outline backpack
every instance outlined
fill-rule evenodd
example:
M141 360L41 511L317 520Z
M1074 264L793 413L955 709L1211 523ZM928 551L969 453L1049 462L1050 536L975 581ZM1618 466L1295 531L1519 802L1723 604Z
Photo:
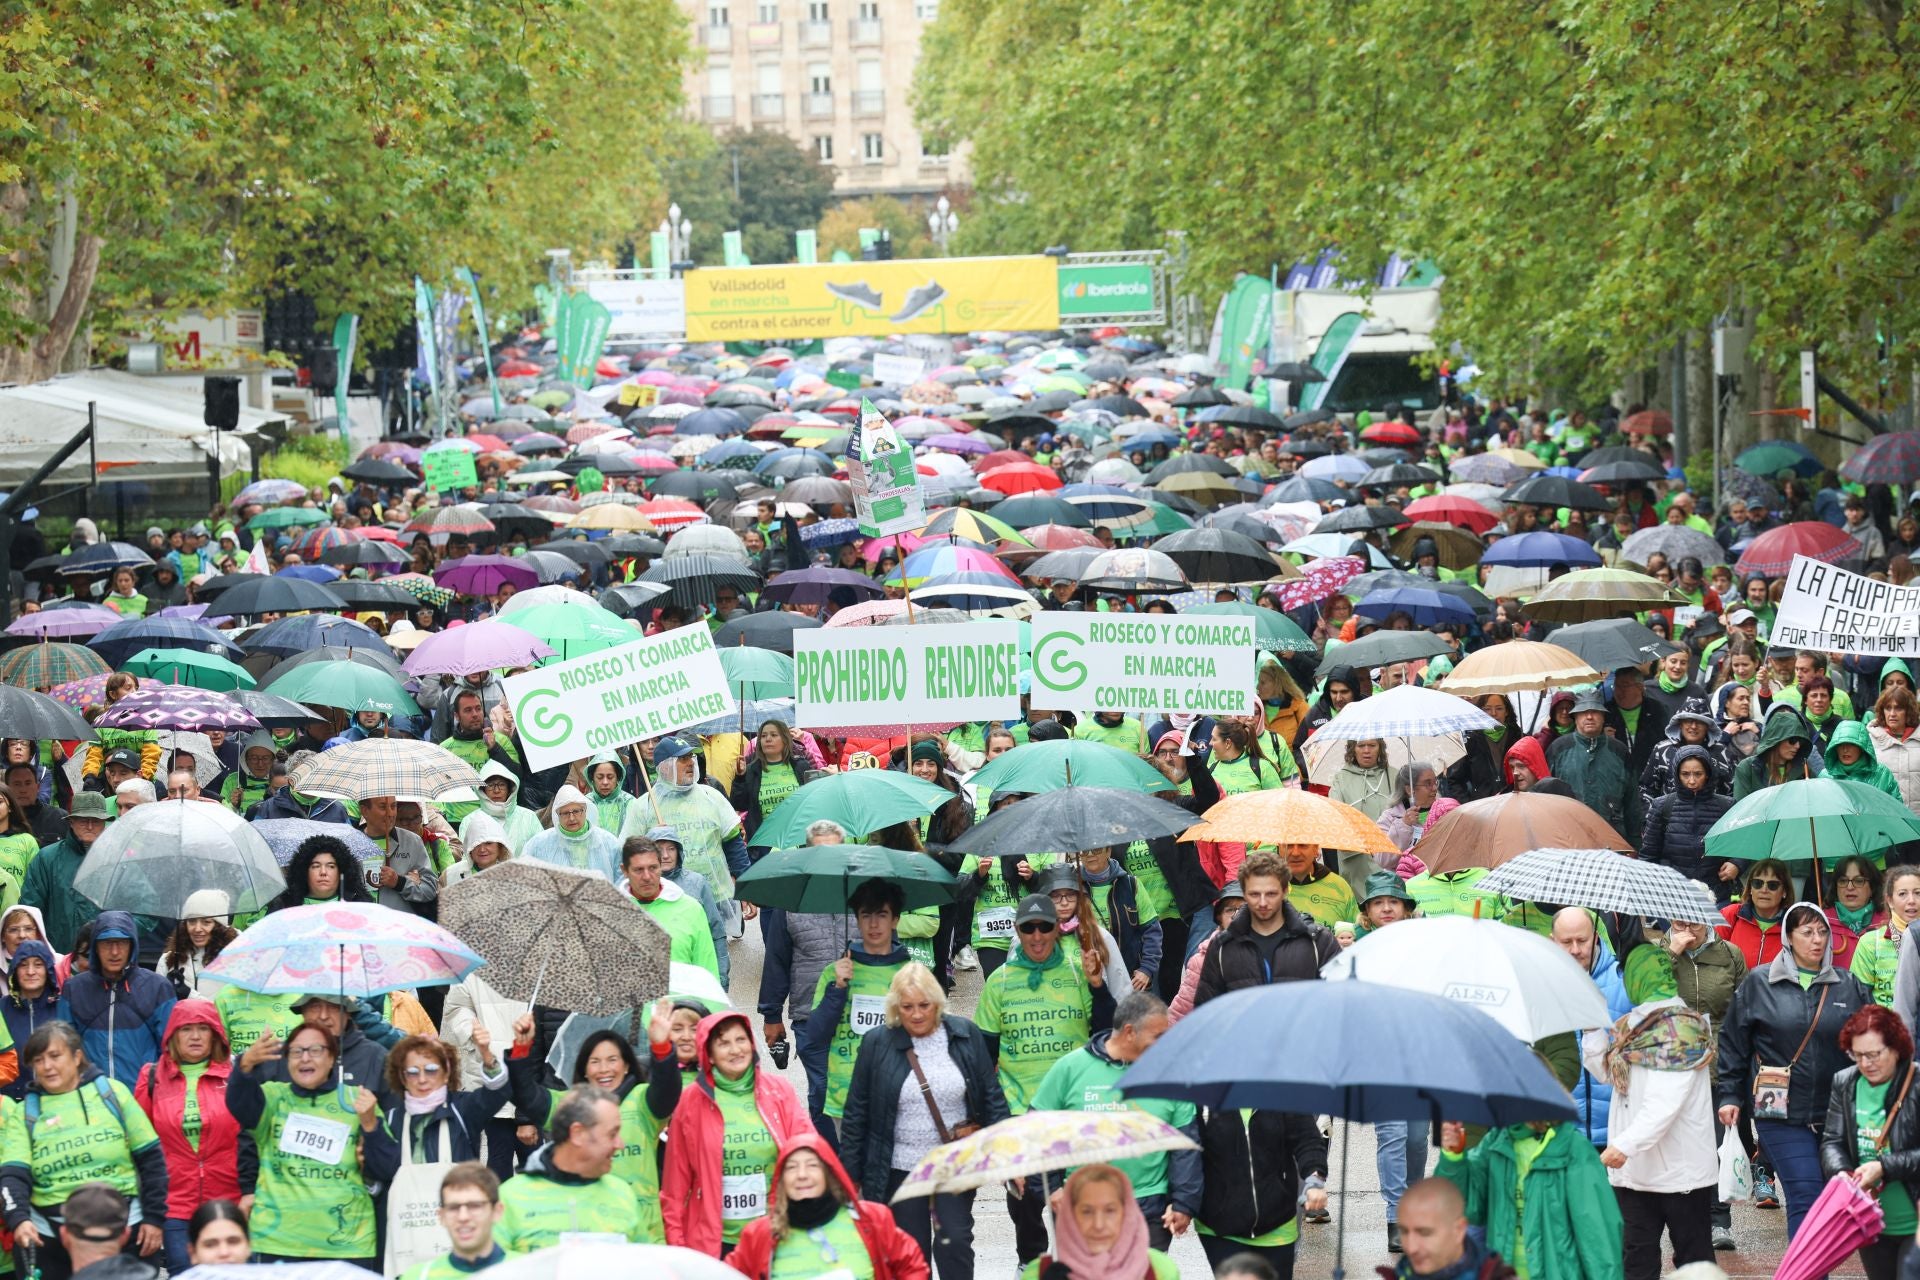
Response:
M121 1108L113 1092L110 1079L103 1074L93 1079L92 1084L107 1109L124 1130L125 1123ZM24 1104L24 1114L30 1142L41 1111L41 1094L36 1091L30 1091Z

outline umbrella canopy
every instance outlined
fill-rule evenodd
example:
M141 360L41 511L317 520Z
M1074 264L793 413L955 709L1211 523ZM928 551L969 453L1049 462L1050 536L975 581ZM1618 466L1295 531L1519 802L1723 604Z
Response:
M444 747L410 739L368 738L329 749L307 761L288 780L301 795L357 800L380 796L432 800L447 796L463 799L465 790L479 787L479 776L472 767Z
M1396 849L1380 828L1357 809L1308 791L1284 788L1229 796L1202 813L1200 823L1188 829L1184 838L1272 845L1284 843L1307 843L1354 852L1389 853Z
M447 930L416 914L368 903L338 901L285 909L266 916L232 940L203 972L246 990L263 993L331 992L365 998L396 990L457 983L480 967L481 957Z
M440 921L487 961L487 982L509 999L530 1001L594 1016L635 1008L668 995L672 941L667 932L604 877L528 861L508 861L443 889L440 899ZM609 956L621 957L617 966L605 963Z
M1719 925L1722 919L1717 903L1707 889L1668 866L1621 855L1613 850L1552 848L1529 851L1493 870L1475 884L1475 891L1521 900L1584 907L1642 917Z
M1435 634L1423 631L1378 631L1346 644L1329 650L1316 668L1316 677L1324 677L1334 666L1375 667L1439 656L1448 652L1447 643Z
M1602 562L1600 555L1587 541L1568 535L1536 530L1502 537L1488 548L1480 559L1483 564L1546 568L1560 565L1598 567Z
M268 654L280 657L296 656L326 646L371 652L392 658L391 650L377 633L359 621L323 614L314 614L278 619L249 634L242 645L247 654Z
M1198 1149L1196 1142L1165 1121L1144 1111L1122 1105L1103 1110L1030 1110L936 1148L911 1169L891 1199L893 1203L936 1194L955 1194L1016 1179L1073 1169L1082 1165L1138 1158L1161 1152Z
M344 824L300 819L270 819L254 821L250 825L266 842L278 865L283 868L289 865L299 847L305 840L318 835L332 836L345 842L349 851L365 865L378 863L384 856L383 849L356 828Z
M956 900L960 887L956 877L929 854L861 844L839 844L780 849L765 856L734 882L739 900L794 912L843 915L852 896L864 883L876 880L893 885L903 892L905 909L946 905Z
M1795 555L1802 555L1828 563L1840 563L1861 558L1860 544L1838 527L1816 520L1790 523L1765 531L1752 540L1742 552L1734 567L1736 576L1743 577L1758 574L1769 579L1785 576Z
M376 711L389 715L418 715L420 708L401 683L386 672L354 662L318 662L301 665L273 680L265 689L277 696L312 705L337 708L351 712Z
M1206 1106L1336 1115L1352 1120L1454 1121L1494 1125L1576 1117L1571 1098L1533 1051L1479 1009L1431 994L1348 980L1267 985L1230 993L1201 1006L1162 1036L1118 1081L1127 1097L1173 1097ZM1312 1037L1298 1034L1302 1025L1316 1028Z
M1879 1238L1885 1227L1885 1211L1879 1201L1845 1172L1831 1176L1810 1208L1777 1267L1774 1280L1819 1280L1837 1269L1856 1249Z
M729 687L741 700L791 699L794 695L795 673L794 661L788 654L761 647L729 646L718 649L721 664Z
M1604 996L1585 970L1554 942L1531 931L1458 915L1400 922L1396 927L1374 930L1330 961L1321 973L1328 982L1355 980L1440 996L1482 1010L1522 1042L1532 1042L1555 1034L1607 1026L1612 1022Z
M1473 533L1452 524L1429 520L1421 520L1399 531L1392 536L1391 544L1395 554L1410 563L1417 559L1417 548L1423 540L1432 541L1439 567L1454 571L1469 569L1479 562L1486 549L1486 543Z
M768 815L754 834L755 847L784 848L803 844L809 824L821 820L835 821L851 837L857 838L891 825L927 816L954 798L951 792L914 776L889 769L857 769L829 775L801 785Z
M369 612L394 612L408 614L418 607L418 600L403 588L386 581L368 581L349 579L330 584L329 589L335 592L350 609Z
M226 894L232 915L262 910L287 888L285 876L268 843L254 827L227 806L192 800L163 800L135 807L111 823L89 851L73 884L74 891L101 907L170 919L182 918L187 897L197 890L214 889Z
M1499 517L1480 504L1465 498L1448 495L1436 495L1421 498L1409 503L1403 510L1405 515L1419 521L1444 522L1458 526L1478 535L1483 535L1499 522Z
M1275 584L1269 591L1286 611L1295 609L1324 600L1339 592L1347 584L1367 570L1366 562L1351 556L1335 556L1311 562L1302 567L1298 578Z
M532 636L553 650L556 657L562 660L635 642L642 636L635 627L579 592L568 592L569 599L534 604L520 609L509 608L503 612L503 619Z
M1089 562L1078 584L1083 588L1123 592L1184 590L1189 584L1188 579L1177 563L1165 553L1141 547L1123 547L1104 552Z
M839 592L843 601L849 597L854 601L882 598L885 591L869 576L855 571L822 566L790 570L775 575L768 580L761 593L761 598L784 604L828 604Z
M794 633L800 630L818 629L823 625L819 619L797 613L775 612L747 614L729 621L714 634L714 644L723 650L745 645L787 654L793 653Z
M203 618L258 615L267 613L336 612L345 608L345 602L323 585L299 579L274 576L251 579L222 592L208 608Z
M1468 700L1451 692L1413 685L1402 685L1350 703L1315 732L1314 737L1338 740L1356 740L1432 736L1497 728L1499 722Z
M1305 653L1315 651L1316 647L1303 630L1282 612L1243 602L1215 602L1182 610L1184 616L1229 616L1250 619L1254 624L1256 646L1263 651L1285 653Z
M113 610L100 605L85 603L72 608L45 609L16 618L5 627L6 635L39 639L69 639L95 637L123 622L121 615Z
M170 648L145 649L127 659L121 668L137 676L147 676L164 683L189 686L229 693L237 689L253 689L258 681L243 667L218 654Z
M55 686L111 672L111 666L93 650L80 644L42 642L14 649L0 657L0 681L23 689L48 690Z
M663 584L671 589L662 602L689 607L714 604L716 588L729 585L743 595L760 587L761 577L747 561L701 553L663 559L650 566L636 581Z
M256 717L263 728L297 728L324 717L314 710L292 700L254 690L236 689L228 695Z
M1192 815L1183 808L1136 789L1072 786L1019 800L975 824L947 846L947 851L988 857L1025 856L1036 848L1071 854L1098 848L1113 848L1122 853L1130 842L1176 836L1192 825Z
M1396 613L1403 613L1411 617L1415 626L1426 627L1449 623L1471 626L1475 620L1474 608L1458 598L1434 588L1407 586L1375 590L1362 599L1355 607L1355 612L1365 617L1385 619Z
M1542 474L1530 476L1501 493L1502 501L1512 505L1527 505L1591 511L1610 511L1615 504L1607 496L1591 486L1560 476Z
M1070 786L1157 791L1171 790L1174 785L1156 769L1132 753L1089 740L1065 740L1022 744L1005 752L981 768L971 780L980 794L1000 793L1039 794Z
M1282 572L1280 565L1261 543L1245 535L1218 528L1194 528L1167 535L1154 542L1150 550L1168 557L1192 582L1215 583L1245 583L1264 582Z
M1845 478L1864 484L1906 485L1920 479L1920 432L1906 431L1875 435L1841 463L1840 472Z
M1665 651L1666 643L1650 629L1630 618L1615 618L1559 628L1552 633L1554 644L1570 652L1597 671L1608 672L1653 661Z
M403 666L409 675L457 675L530 666L554 653L551 647L529 632L509 621L490 619L430 635L404 661Z
M1421 841L1421 858L1434 874L1476 867L1498 867L1524 853L1544 847L1607 848L1630 854L1634 847L1585 804L1567 797L1528 792L1504 794L1470 802L1453 811Z
M1312 533L1363 533L1378 529L1391 529L1410 523L1407 517L1397 508L1387 504L1375 505L1353 505L1335 512L1321 520L1313 529Z
M1835 778L1813 778L1780 783L1749 794L1726 812L1707 833L1706 856L1713 859L1750 860L1772 857L1787 861L1820 860L1828 866L1853 853L1875 856L1894 844L1920 839L1920 818L1898 799L1866 784Z
M5 724L7 736L19 738L96 740L98 736L93 727L79 713L79 705L69 706L46 694L0 683L0 724ZM103 681L105 677L90 677Z
M477 597L492 596L503 586L511 586L516 590L525 590L540 584L538 571L519 558L487 555L470 555L444 562L435 569L432 576L437 583L460 594Z
M1468 698L1486 694L1544 690L1599 683L1603 676L1576 654L1558 644L1521 640L1514 640L1486 647L1464 657L1437 687Z
M216 653L237 661L244 654L226 635L215 629L184 618L148 617L121 620L95 635L87 645L115 667L142 650L153 648L187 650ZM64 610L53 614L41 613L31 617L59 616Z
M1645 565L1654 553L1664 554L1670 563L1676 565L1683 559L1690 557L1699 559L1704 568L1729 563L1729 554L1714 537L1684 525L1662 524L1630 534L1621 545L1619 559Z
M200 732L215 730L234 732L253 730L262 727L254 716L227 694L210 690L169 685L140 687L122 698L98 717L94 723L101 728L144 730L167 729Z
M1542 621L1582 623L1605 619L1622 618L1657 609L1685 607L1691 603L1676 590L1652 577L1623 568L1597 568L1573 571L1554 579L1541 588L1524 607L1529 616Z

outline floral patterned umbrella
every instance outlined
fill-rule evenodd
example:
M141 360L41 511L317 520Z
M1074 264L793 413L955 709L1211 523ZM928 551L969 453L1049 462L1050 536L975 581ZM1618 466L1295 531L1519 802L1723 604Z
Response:
M141 688L122 698L96 720L97 727L137 730L250 731L262 727L254 715L225 693L183 686L156 685Z
M1029 1111L932 1150L907 1176L891 1199L893 1203L938 1193L957 1193L1030 1176L1168 1151L1197 1149L1197 1144L1174 1127L1147 1112L1124 1108L1108 1111Z
M105 700L105 685L111 672L59 684L47 691L49 696L58 702L76 710L82 710L91 705L102 704ZM165 687L162 682L146 678L138 678L138 688L142 690Z
M89 676L111 674L112 667L92 650L81 645L43 642L16 649L0 658L0 681L25 689L42 690Z
M1291 610L1326 599L1335 594L1346 584L1366 571L1367 565L1359 557L1339 556L1314 561L1302 566L1300 578L1268 586L1267 593L1277 598L1283 610Z
M245 990L263 993L336 992L344 996L371 997L395 990L456 983L482 966L481 958L455 935L415 914L368 903L334 902L286 909L266 916L228 944L206 972Z

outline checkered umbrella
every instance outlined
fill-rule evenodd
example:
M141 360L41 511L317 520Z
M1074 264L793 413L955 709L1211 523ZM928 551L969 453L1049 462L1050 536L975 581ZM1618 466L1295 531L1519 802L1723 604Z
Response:
M444 607L452 601L455 592L436 583L427 575L416 573L408 573L381 579L387 584L396 586L419 599L425 604L437 607Z
M136 730L157 730L166 729L202 732L217 730L232 732L257 730L262 726L254 715L225 693L183 686L161 685L154 687L143 687L124 697L97 718L96 727Z
M1920 479L1920 432L1906 431L1875 436L1842 463L1840 471L1846 478L1865 484L1903 485Z
M1405 684L1349 704L1316 732L1315 737L1355 740L1434 735L1496 728L1498 722L1463 697L1442 690Z
M1527 852L1494 869L1475 886L1478 891L1528 901L1539 901L1618 912L1636 916L1701 923L1718 922L1719 913L1711 893L1669 866L1642 861L1609 849L1544 848Z
M13 650L0 659L0 681L22 688L47 691L55 686L86 677L110 673L112 669L95 651L80 645L43 642Z
M430 800L480 785L476 770L443 747L419 741L385 738L370 738L333 748L311 759L290 778L290 783L299 793L357 800L380 796L408 797Z

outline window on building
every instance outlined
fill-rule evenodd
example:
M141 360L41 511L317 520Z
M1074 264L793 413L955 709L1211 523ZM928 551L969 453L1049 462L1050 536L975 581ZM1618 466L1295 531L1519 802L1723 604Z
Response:
M863 21L878 21L880 17L880 6L877 0L860 0L858 7L858 18Z
M885 86L883 64L877 60L862 60L856 67L858 91L864 93L884 92Z
M810 0L808 7L808 17L811 22L829 22L829 6L826 0Z
M862 159L868 163L881 163L884 159L884 142L883 135L876 133L863 133L862 138Z
M717 27L725 27L730 25L729 8L728 4L709 4L709 25Z
M831 94L832 90L830 64L822 63L809 64L809 89L812 94Z
M755 68L756 86L756 93L776 95L782 93L781 72L780 64L775 62L758 63Z
M915 0L914 10L916 18L923 22L931 22L937 19L939 11L939 0Z
M833 138L829 135L816 135L813 139L813 144L817 159L823 162L831 162L833 158Z
M721 98L731 98L734 93L733 75L731 66L723 64L709 66L707 74L707 92L710 97Z
M780 8L778 0L760 0L757 6L758 21L762 23L777 23L780 19Z

